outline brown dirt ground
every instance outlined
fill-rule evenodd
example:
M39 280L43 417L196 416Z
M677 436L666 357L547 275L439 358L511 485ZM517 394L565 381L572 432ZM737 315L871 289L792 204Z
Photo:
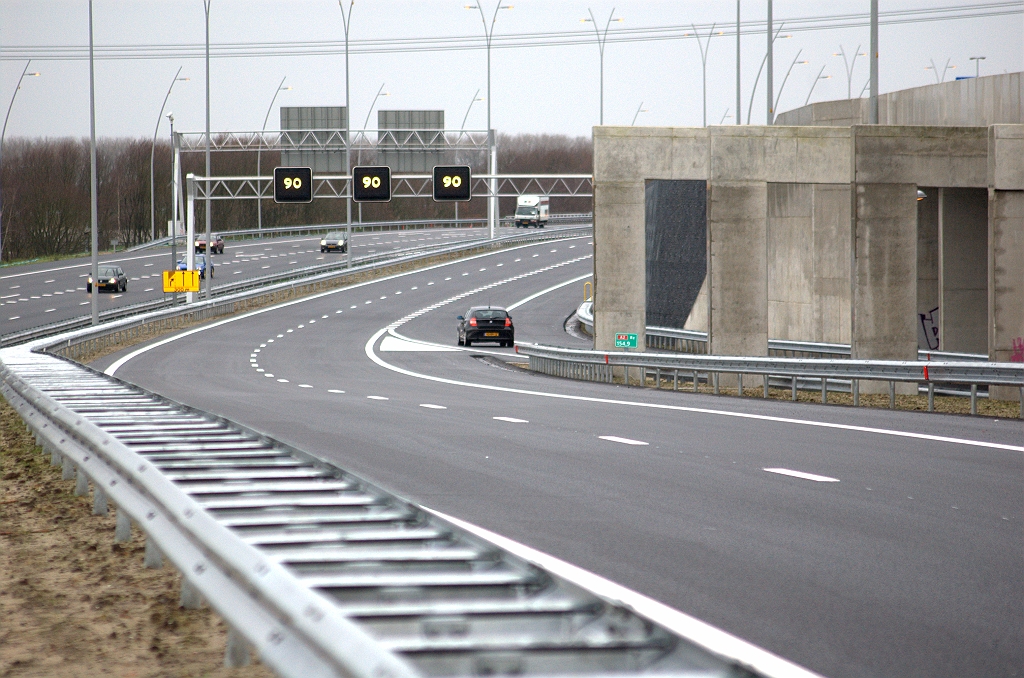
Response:
M62 481L60 467L51 467L13 409L0 400L0 677L139 677L261 677L274 675L257 661L241 670L222 667L228 628L211 609L187 610L178 607L180 578L173 568L147 569L143 566L144 542L137 531L132 541L118 546L113 543L115 516L91 516L91 497L74 497L74 481Z

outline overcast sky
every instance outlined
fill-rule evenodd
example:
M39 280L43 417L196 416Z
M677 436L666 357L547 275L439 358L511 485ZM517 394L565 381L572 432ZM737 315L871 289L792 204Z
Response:
M504 0L515 8L499 11L494 36L591 30L590 39L580 44L492 49L492 124L498 131L589 135L599 116L599 54L592 24L579 22L592 9L602 29L612 10L624 21L612 23L605 51L604 124L629 125L643 102L637 125L690 126L702 124L701 51L693 37L612 43L617 30L712 24L731 33L711 39L707 60L707 117L710 125L735 114L736 3L732 1L620 1ZM344 52L337 47L322 55L265 56L269 43L290 43L299 52L305 43L343 39L342 15L336 0L212 0L210 40L213 45L252 43L242 56L211 59L211 114L213 131L258 131L282 77L293 90L279 92L267 129L279 128L278 106L345 105ZM125 57L96 61L96 123L98 136L151 137L166 90L179 66L190 81L176 83L167 105L180 132L204 129L203 0L93 0L96 49L130 45ZM378 109L444 109L447 128L459 128L475 92L487 93L487 70L480 13L463 7L473 0L357 0L352 13L350 41L475 37L478 49L350 55L352 126L359 129L382 82L391 96L378 100ZM6 137L89 135L88 60L68 58L63 49L79 55L88 44L88 0L0 0L0 102L5 113L30 50L37 56L28 70L42 75L25 79L10 115ZM971 56L983 56L981 75L1024 70L1024 2L1001 16L886 25L880 29L880 81L882 93L936 82L932 59L942 72L949 61L946 79L975 73ZM802 106L822 66L828 78L817 82L811 101L846 98L847 77L842 58L831 56L843 46L848 55L868 49L868 29L823 27L793 33L775 42L775 86L777 90L799 50L801 56L781 94L779 112ZM867 13L869 0L818 2L774 1L775 26L787 35L786 20L833 14ZM755 77L766 50L764 24L743 27L741 62L744 123ZM882 11L948 6L977 7L978 3L881 1ZM743 22L765 21L766 0L742 0ZM486 128L487 101L474 104L465 128ZM858 58L851 80L855 97L868 79L867 58ZM755 124L765 121L765 79L762 74L753 106ZM199 45L198 57L168 53L174 45ZM495 0L482 0L490 15Z

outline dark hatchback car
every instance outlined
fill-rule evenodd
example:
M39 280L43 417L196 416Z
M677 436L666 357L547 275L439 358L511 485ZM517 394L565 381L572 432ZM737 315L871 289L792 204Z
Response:
M343 253L347 253L347 244L345 232L328 232L320 242L320 249L321 253L330 252L334 251Z
M107 290L115 292L124 292L127 288L127 278L122 269L118 266L100 266L98 269L98 281L96 285L99 291ZM93 284L93 280L90 274L87 279L86 292L91 293Z
M474 307L469 309L464 316L456 316L459 321L458 330L458 345L470 346L474 342L496 342L503 347L513 346L514 340L514 328L511 317L503 307Z

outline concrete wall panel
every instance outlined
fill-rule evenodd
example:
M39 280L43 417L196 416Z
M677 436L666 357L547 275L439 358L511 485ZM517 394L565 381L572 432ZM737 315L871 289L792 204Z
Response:
M1004 191L989 189L989 199L989 304L989 359L998 362L1024 362L1024 273L1024 191ZM1007 400L1019 400L1019 390L1007 387L994 387L990 392L991 397Z
M851 292L850 247L851 200L849 184L813 184L812 189L813 215L813 241L814 262L813 285L814 323L810 340L831 343L850 343L850 296Z
M965 128L854 126L853 130L856 158L854 181L861 183L914 183L921 185L956 187L988 187L988 134L985 128Z
M988 129L989 142L988 165L988 187L1000 190L1012 190L1017 191L1024 190L1024 125L996 125Z
M940 256L938 264L940 321L940 345L942 350L985 354L988 350L988 243L988 198L986 190L944 188L939 191L938 233Z

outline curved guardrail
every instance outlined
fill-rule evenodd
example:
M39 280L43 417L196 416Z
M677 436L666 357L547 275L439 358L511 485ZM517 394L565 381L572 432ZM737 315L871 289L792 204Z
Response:
M94 506L104 511L109 497L117 506L116 540L130 539L132 521L145 533L147 565L158 566L165 557L183 574L182 600L201 594L230 626L227 664L239 665L251 645L280 676L377 678L489 675L579 676L642 675L718 678L782 677L813 678L812 673L690 617L635 594L627 596L612 584L530 550L502 545L500 539L425 510L322 460L233 422L182 405L132 385L38 350L64 341L57 339L0 350L0 390L19 412L53 462L62 465L79 494L94 493Z
M889 383L890 406L894 406L896 382L909 382L926 385L928 391L929 411L934 410L934 387L936 383L962 384L971 388L971 413L976 414L977 386L982 384L1016 387L1020 389L1022 415L1024 419L1024 364L957 361L891 361L712 356L707 355L589 351L533 344L516 344L516 352L529 357L530 369L555 376L612 383L617 379L644 386L653 375L655 387L661 388L667 378L678 391L681 376L696 390L702 377L719 393L719 374L733 374L738 376L737 393L743 393L743 374L753 374L762 376L764 398L769 396L769 378L783 378L791 382L792 400L796 400L798 379L818 379L821 385L822 399L826 403L829 380L838 379L851 381L855 407L859 402L859 381L883 381ZM638 370L638 379L630 380L630 368Z
M359 265L349 268L342 262L299 268L251 278L214 287L212 299L186 306L181 296L176 303L169 298L164 298L109 310L100 314L100 324L104 325L121 319L137 317L165 309L171 314L186 314L202 318L213 317L211 307L226 309L224 313L232 312L239 303L268 294L275 294L283 290L294 290L296 286L316 288L330 280L384 265L400 264L434 256L475 249L491 245L501 247L529 241L556 239L576 236L588 230L590 226L534 231L494 239L476 239L455 245L447 244L434 245L359 257ZM10 346L91 326L91 316L79 317L0 336L0 347Z

